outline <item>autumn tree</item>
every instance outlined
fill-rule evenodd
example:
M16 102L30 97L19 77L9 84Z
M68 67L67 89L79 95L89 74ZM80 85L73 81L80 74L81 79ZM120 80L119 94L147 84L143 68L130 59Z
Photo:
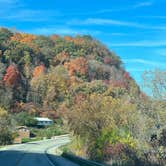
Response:
M6 70L6 74L4 75L3 80L6 86L13 87L17 85L18 85L20 79L20 75L16 65L15 64L11 64Z
M87 61L86 59L82 57L78 57L78 58L73 59L70 61L65 63L64 65L65 67L68 71L70 76L77 75L77 76L86 75L87 73L88 68Z
M54 41L58 39L59 37L60 39L60 36L56 34L53 35L52 36L51 34L50 39Z
M69 78L67 72L63 66L59 66L55 68L52 68L49 72L49 73L41 75L38 77L34 77L31 81L31 85L32 93L34 90L34 94L32 94L32 97L36 97L40 99L40 104L43 104L43 106L50 106L50 109L56 109L60 103L64 101L67 96L69 84Z
M45 69L45 66L43 65L38 65L40 66L36 66L33 71L33 77L37 77L44 73Z

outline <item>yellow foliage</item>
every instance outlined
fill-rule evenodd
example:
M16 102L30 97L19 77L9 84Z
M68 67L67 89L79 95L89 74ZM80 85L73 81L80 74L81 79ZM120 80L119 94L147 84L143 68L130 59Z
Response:
M0 107L0 116L1 118L6 117L8 116L6 115L8 115L6 110L4 108Z

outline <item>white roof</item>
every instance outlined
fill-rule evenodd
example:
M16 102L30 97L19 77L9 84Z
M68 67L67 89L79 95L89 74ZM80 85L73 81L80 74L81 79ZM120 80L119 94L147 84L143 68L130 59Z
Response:
M38 117L36 117L34 118L38 121L47 121L52 122L52 120L48 118Z

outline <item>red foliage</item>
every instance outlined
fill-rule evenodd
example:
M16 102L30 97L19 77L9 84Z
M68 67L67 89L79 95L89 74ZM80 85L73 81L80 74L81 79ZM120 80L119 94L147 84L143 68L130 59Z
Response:
M6 73L3 78L3 82L4 82L6 86L12 87L17 85L19 81L20 77L19 71L18 70L16 66L16 65L13 64L11 65L6 69Z
M124 78L128 80L130 79L130 74L127 72L126 71L123 75Z
M33 77L37 77L42 74L45 70L45 66L44 65L40 65L36 67L35 66L33 73Z
M140 94L140 98L143 99L147 99L148 98L146 94L142 92Z
M114 157L118 156L125 151L125 145L121 143L115 143L117 144L112 144L106 147L105 146L104 153L107 159L108 158Z
M103 80L103 82L107 85L111 84L110 83L110 80Z

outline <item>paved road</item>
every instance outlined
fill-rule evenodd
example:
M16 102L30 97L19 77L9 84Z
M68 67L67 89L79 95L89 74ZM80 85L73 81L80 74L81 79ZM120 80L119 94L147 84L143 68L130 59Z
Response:
M0 150L0 166L79 166L59 156L54 155L50 154L50 150L49 149L54 147L54 148L64 145L70 141L68 137L64 136L65 137L56 137L58 138L48 140L40 141L29 143L18 145L12 145Z

